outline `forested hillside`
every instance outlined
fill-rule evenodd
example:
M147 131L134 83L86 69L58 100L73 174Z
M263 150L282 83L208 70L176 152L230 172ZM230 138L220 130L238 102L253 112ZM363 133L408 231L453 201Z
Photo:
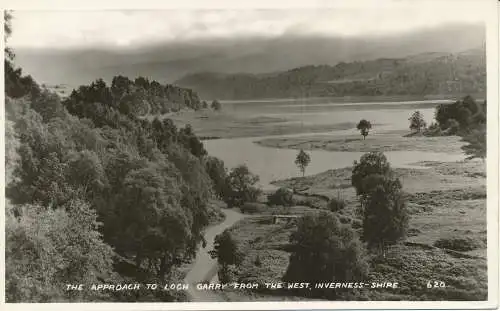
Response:
M216 214L207 204L213 193L213 183L206 169L214 159L208 156L202 144L189 127L177 129L170 119L148 121L139 119L138 114L188 107L195 108L200 104L196 93L140 78L133 82L124 77L116 77L110 87L100 80L74 91L69 98L63 101L55 94L41 88L31 77L23 75L22 70L13 64L14 56L9 50L5 58L6 104L6 249L6 302L97 301L171 301L184 299L177 294L164 291L111 292L67 291L66 284L109 283L171 281L178 279L175 268L193 257L199 243L203 241L202 231ZM7 17L6 34L10 31Z
M361 62L339 63L334 66L307 66L268 75L199 73L186 76L175 83L179 85L195 88L203 98L234 99L281 98L342 96L410 95L427 95L448 94L457 95L471 93L485 93L486 83L485 49L475 49L456 54L436 53L426 53L404 58L382 59Z

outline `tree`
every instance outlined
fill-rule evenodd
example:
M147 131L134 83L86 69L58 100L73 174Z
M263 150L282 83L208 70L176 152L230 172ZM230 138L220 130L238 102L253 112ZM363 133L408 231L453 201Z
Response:
M390 165L385 156L382 152L371 152L365 154L361 157L359 162L355 161L353 166L352 177L351 181L352 185L356 190L357 195L364 195L368 193L371 187L370 184L366 184L365 178L371 175L389 176L392 175L392 171Z
M208 105L206 101L202 101L202 107L203 109L207 109L208 107Z
M221 265L221 269L219 271L219 278L221 282L226 283L231 281L229 273L229 265L238 265L242 262L243 258L243 254L239 250L237 245L230 232L226 229L223 233L216 236L214 242L214 250L210 251L209 253L212 258L217 258L218 264Z
M224 196L224 200L228 205L228 207L241 206L246 202L256 202L261 191L259 188L255 187L255 184L259 181L259 177L251 173L246 165L242 164L232 169L226 179L226 183L227 187Z
M356 233L350 225L341 224L336 215L329 212L323 211L319 213L307 213L298 221L297 228L292 234L290 238L292 253L290 257L290 262L284 277L284 281L295 282L299 281L314 283L318 282L351 281L362 280L368 274L368 266L366 253ZM338 291L329 289L324 291L316 289L312 292L306 291L318 296L333 299L338 295Z
M181 144L195 156L199 158L207 154L207 152L204 148L203 144L199 138L195 134L190 124L188 124L179 130L178 139Z
M299 168L303 175L304 177L305 175L305 170L306 168L309 164L311 160L310 155L303 150L304 149L300 149L300 150L296 157L295 162L295 163Z
M223 161L215 157L207 156L205 162L205 167L208 174L212 182L214 192L217 197L222 199L224 195L224 192L226 188L226 184L227 172Z
M372 127L371 123L368 121L364 119L361 119L357 125L357 129L361 131L360 132L363 137L363 139L365 139L369 132L369 131Z
M220 102L217 100L213 100L211 104L211 108L216 111L220 111L222 107Z
M461 147L465 154L468 155L467 159L481 158L483 160L485 159L487 154L486 127L485 125L481 125L474 129L468 134L461 139L468 144Z
M271 194L267 197L268 201L268 205L290 206L292 206L294 202L293 199L293 193L290 189L284 188L280 188Z
M420 111L415 111L409 119L410 123L409 129L410 128L411 130L415 130L418 132L419 132L426 127L426 123L424 119L422 113L421 115Z
M226 228L223 233L216 236L214 240L214 250L209 252L212 258L216 258L219 264L224 265L235 265L240 264L243 258L243 254L239 251L236 242L233 238L230 232Z
M114 235L113 244L121 254L135 253L138 265L142 259L148 260L155 267L158 277L163 278L165 274L169 272L170 268L181 263L187 245L192 236L190 230L188 215L180 206L181 193L179 187L174 178L169 176L171 168L162 166L158 164L147 164L140 168L130 171L126 176L119 194L118 203L115 207L115 216L113 220L117 225Z
M486 120L486 107L485 103L479 104L470 96L465 96L463 99L451 104L442 104L436 107L435 118L442 130L448 129L447 134L454 133L467 133L471 128L475 128L479 124L483 124ZM453 119L453 122L449 121ZM449 128L453 126L453 129Z
M363 210L363 239L367 242L369 247L377 247L385 253L386 246L395 243L405 237L408 226L409 216L405 200L401 191L401 184L399 180L385 177L375 186L370 191L367 197L367 201Z

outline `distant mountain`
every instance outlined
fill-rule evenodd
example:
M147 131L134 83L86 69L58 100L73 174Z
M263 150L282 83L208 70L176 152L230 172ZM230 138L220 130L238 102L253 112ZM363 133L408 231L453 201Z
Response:
M178 85L195 89L202 98L237 99L285 98L304 97L343 96L411 95L427 95L448 94L452 95L471 94L485 94L486 84L485 49L479 48L457 53L424 53L402 58L383 58L369 61L341 62L334 66L325 65L301 67L268 76L244 74L196 73L188 75L174 83Z
M333 37L286 35L275 38L249 38L185 41L177 41L151 46L143 46L117 50L95 49L91 50L15 49L17 57L15 62L41 83L53 84L64 83L72 85L86 84L98 78L102 78L109 82L115 74L134 77L143 76L164 83L170 83L188 74L200 72L219 72L225 74L245 73L271 76L288 69L309 65L335 65L340 62L363 61L380 58L400 58L430 51L445 53L454 53L480 46L485 41L485 30L483 25L463 24L454 24L420 30L399 35L362 37Z

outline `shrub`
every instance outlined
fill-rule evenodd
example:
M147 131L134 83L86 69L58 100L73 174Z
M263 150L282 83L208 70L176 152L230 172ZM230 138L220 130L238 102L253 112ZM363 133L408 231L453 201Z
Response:
M460 126L459 122L454 119L449 119L446 124L446 134L450 135L454 135L458 133L460 128Z
M262 264L261 260L259 255L257 255L254 262L255 266L260 267Z
M362 280L367 276L368 266L366 253L355 231L348 225L341 224L336 215L328 212L324 211L319 213L306 213L298 222L296 231L292 233L290 240L292 244L292 253L290 257L290 262L283 280L294 282L300 281L313 283L318 282L349 281ZM316 289L312 291L308 290L301 293L332 299L338 296L340 290L324 290Z
M337 197L339 198L333 198L328 202L328 206L327 206L330 211L335 212L339 211L345 208L346 204L345 200L343 198Z
M97 221L97 216L94 210L90 209L86 203L77 200L69 202L66 208L48 209L35 205L17 206L19 217L15 217L12 209L7 207L6 222L5 273L6 277L5 292L7 302L48 302L90 298L87 291L77 291L69 292L65 291L66 284L94 283L109 276L112 269L112 257L114 253L110 246L104 243L101 235L98 231L100 225Z
M244 213L252 214L256 213L260 213L266 210L267 208L268 207L264 204L255 202L245 202L240 208L240 210Z
M352 219L351 224L351 225L354 229L358 229L362 228L363 225L362 220L356 219Z
M267 197L268 201L268 205L292 206L293 204L293 192L290 190L286 188L280 188Z
M211 108L215 111L219 111L223 108L222 107L221 103L217 100L213 100L211 104Z

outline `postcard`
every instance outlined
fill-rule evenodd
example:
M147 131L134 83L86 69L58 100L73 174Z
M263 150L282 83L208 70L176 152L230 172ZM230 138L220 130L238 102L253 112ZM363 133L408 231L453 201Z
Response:
M4 56L3 111L5 192L1 242L3 251L1 293L5 310L199 310L350 309L470 309L498 307L498 1L433 1L411 1L253 2L209 1L74 2L24 1L4 6Z

